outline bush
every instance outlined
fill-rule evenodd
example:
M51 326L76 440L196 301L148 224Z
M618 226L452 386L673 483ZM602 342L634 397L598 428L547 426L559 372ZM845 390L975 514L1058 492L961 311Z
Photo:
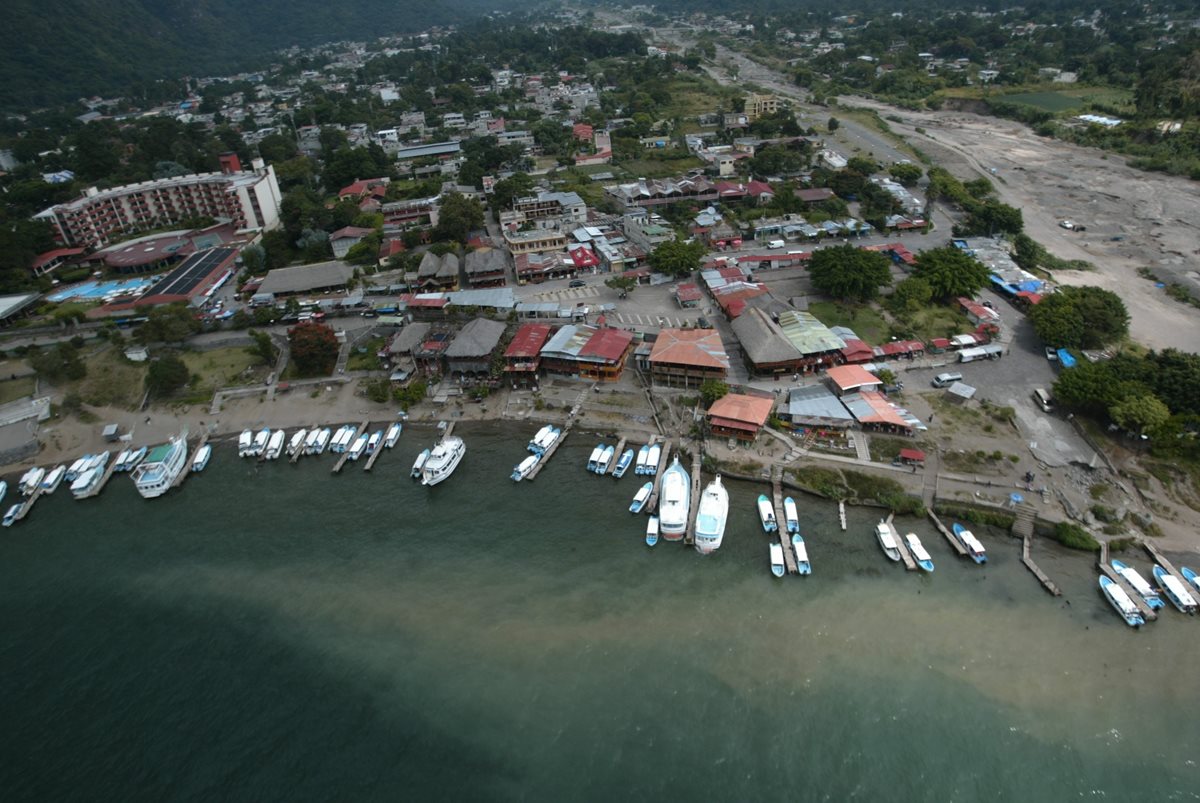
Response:
M997 527L1001 529L1010 530L1015 522L1015 515L1002 511L991 510L963 505L945 504L937 504L934 509L938 515L971 523Z
M1093 504L1090 509L1094 517L1098 520L1104 523L1111 524L1119 523L1123 517L1117 515L1117 511L1113 508L1098 504Z
M1099 551L1101 545L1089 532L1080 526L1069 522L1059 522L1054 528L1050 537L1068 548L1084 551Z

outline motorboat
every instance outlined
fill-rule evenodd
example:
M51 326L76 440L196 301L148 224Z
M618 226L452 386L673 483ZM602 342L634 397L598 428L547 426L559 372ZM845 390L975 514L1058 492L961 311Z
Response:
M929 572L933 572L935 567L931 557L915 533L908 533L904 537L910 552L920 568L924 571Z
M1194 587L1197 592L1200 592L1200 576L1195 571L1188 567L1184 566L1179 569L1184 578ZM0 491L0 499L3 499L3 493Z
M769 550L771 571L774 576L778 578L783 578L785 571L784 555L782 545L776 541L772 540L769 545Z
M321 430L314 428L308 432L303 445L303 454L310 455L315 453L316 447L321 435Z
M1122 587L1106 576L1102 575L1099 578L1099 587L1112 606L1129 626L1137 628L1142 626L1146 622L1132 599Z
M150 450L143 461L133 469L132 474L136 489L143 498L151 499L165 494L171 487L182 471L187 461L186 430L165 444L157 446ZM275 434L283 434L281 429Z
M1127 582L1152 610L1158 610L1165 607L1164 601L1155 589L1133 568L1114 558L1111 562L1112 568Z
M688 524L691 500L691 482L690 475L680 463L677 454L672 463L663 473L660 484L660 490L657 513L660 521L660 533L666 541L677 541L683 538Z
M366 454L369 456L374 454L378 449L383 440L384 434L382 429L371 434L366 445Z
M757 510L763 530L767 533L778 532L778 525L771 502L765 494L760 494L757 500Z
M41 488L44 493L51 494L56 490L63 480L66 470L66 465L60 465L55 468L46 474L41 483Z
M648 519L645 537L645 541L647 545L652 547L656 545L659 539L659 517L651 515Z
M710 554L721 546L726 525L729 505L728 492L721 482L721 478L718 474L702 493L698 507L695 528L695 549L702 554Z
M45 476L46 472L44 468L37 467L33 467L26 472L21 478L19 487L21 495L29 496L36 492Z
M385 435L383 444L385 448L390 449L395 446L402 432L403 427L401 423L397 422L390 425L387 430Z
M267 448L272 435L270 428L264 428L255 434L253 443L249 454L252 456L260 456L264 454Z
M246 457L251 455L254 443L254 435L251 430L246 429L239 435L238 444L238 457Z
M329 428L323 428L318 435L312 454L321 455L327 449L332 436L332 430Z
M597 473L598 463L604 452L605 448L603 443L596 446L592 451L587 462L587 470L594 473Z
M646 482L636 493L629 507L629 511L635 514L641 512L650 496L653 490L653 482Z
M86 468L88 463L91 459L93 455L84 455L70 464L64 477L65 481L72 482L77 478L79 473Z
M8 485L7 481L0 480L0 500L1 502L7 493Z
M986 550L980 541L974 536L972 532L958 523L953 523L952 530L954 535L966 550L968 555L978 564L983 564L987 562Z
M348 459L352 461L357 461L365 452L369 442L369 436L365 433L358 436L348 450Z
M6 512L1 523L2 523L4 527L10 527L14 524L22 510L24 505L23 501L12 505Z
M657 474L660 461L662 447L658 444L654 444L650 448L643 472L648 475L653 475Z
M417 457L413 465L411 472L411 477L415 479L421 477L424 466L431 453L431 449L424 449Z
M545 451L548 446L547 440L553 432L554 426L547 424L537 431L534 436L527 444L527 450L535 454L538 454Z
M1160 565L1156 564L1152 571L1155 578L1158 582L1164 593L1174 606L1181 612L1194 615L1197 609L1197 604L1195 599L1180 580L1172 574L1168 572Z
M811 564L807 554L806 545L804 539L800 533L797 532L792 535L791 539L794 553L796 558L798 573L802 575L811 575Z
M270 437L264 455L265 459L270 460L278 459L282 454L286 435L284 430L280 429L273 432Z
M145 445L132 451L121 470L125 472L130 472L145 459L149 450Z
M622 478L634 460L635 454L634 449L627 449L621 455L613 472L613 477L617 479Z
M92 457L88 462L87 466L71 484L70 489L73 495L78 499L88 496L97 488L104 477L110 454L106 451Z
M649 444L644 445L638 450L635 463L635 475L641 475L645 473L645 466L649 456L650 448Z
M878 541L886 556L893 561L899 561L901 556L891 529L886 522L880 521L875 528Z
M431 451L422 471L422 485L433 486L447 479L455 470L465 454L466 448L465 443L460 437L451 435L443 438Z
M536 454L531 454L523 459L519 464L515 466L511 475L511 479L518 482L527 477L539 461L540 456Z
M350 425L345 425L339 429L330 442L330 451L336 454L341 454L346 452L351 445L357 432L357 427Z
M192 459L191 472L202 472L206 467L211 457L212 451L212 446L206 443L198 447Z
M114 472L123 472L125 469L125 464L133 453L133 450L129 449L120 451L114 461Z
M611 445L605 447L596 465L596 473L602 475L606 474L611 464L615 454L615 447Z
M800 530L795 500L790 496L784 498L784 505L786 532L790 534L798 533Z
M293 434L289 441L286 453L290 456L295 454L302 450L305 444L308 433L308 429L300 429Z
M537 439L536 448L532 450L535 454L543 454L551 449L562 433L562 429L551 426L548 432Z

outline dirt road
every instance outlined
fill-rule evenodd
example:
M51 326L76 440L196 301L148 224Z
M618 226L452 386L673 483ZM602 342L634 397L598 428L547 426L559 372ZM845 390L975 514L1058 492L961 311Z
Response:
M1137 267L1149 267L1164 281L1177 281L1200 296L1200 276L1196 269L1200 245L1200 184L1181 178L1135 170L1117 155L1036 136L1025 124L956 111L914 112L859 98L845 98L842 102L875 110L889 117L891 128L959 176L990 175L1003 202L1023 209L1026 231L1057 257L1086 260L1096 266L1094 271L1055 273L1059 283L1099 285L1120 294L1130 309L1132 337L1151 347L1195 350L1200 340L1200 312L1176 301L1137 274ZM1087 226L1085 233L1067 231L1057 224L1069 219Z

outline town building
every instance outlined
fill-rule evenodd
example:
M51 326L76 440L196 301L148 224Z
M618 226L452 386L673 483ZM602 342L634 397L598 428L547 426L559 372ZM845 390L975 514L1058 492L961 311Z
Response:
M720 437L732 437L745 442L753 442L769 420L774 407L773 396L758 396L735 393L729 393L713 403L706 414L707 423L713 435Z
M831 387L838 396L844 396L848 394L863 391L878 391L882 385L881 380L860 365L840 365L831 367L826 371L826 377Z
M417 280L418 286L424 290L458 289L459 280L459 259L455 253L450 252L440 256L430 251L425 253L418 267Z
M549 373L574 376L593 381L616 381L620 379L627 359L633 348L633 334L625 330L584 324L570 324L562 327L551 337L541 351L541 366Z
M505 244L513 255L548 253L563 250L567 244L567 235L563 232L556 229L542 228L524 231L505 230L504 235Z
M256 296L267 297L277 297L316 292L330 292L344 289L354 274L354 267L342 261L328 261L315 264L275 269L270 271L257 289Z
M506 327L503 322L482 318L474 318L460 331L445 350L445 358L447 369L452 373L467 375L486 376L491 372L492 357L503 337Z
M781 103L779 98L773 95L751 94L746 99L744 110L748 122L752 122L763 116L776 114L780 111Z
M655 341L647 359L652 383L672 387L697 388L707 380L724 381L728 375L729 361L720 334L713 329L662 329Z
M252 172L242 171L236 157L227 163L230 172L198 174L149 181L102 190L90 188L78 199L46 209L34 217L51 223L60 242L72 247L97 248L130 234L206 217L231 222L237 230L270 230L279 225L281 197L273 166L264 166L261 159L255 159Z
M337 230L330 234L329 239L333 254L336 259L343 259L351 249L365 238L375 231L371 228L348 226Z
M468 282L472 288L504 286L506 284L508 260L506 253L502 250L494 248L483 248L468 252L465 257L464 266Z
M539 323L528 323L522 325L516 332L505 353L505 376L511 383L525 387L536 383L541 361L541 352L553 330L552 325Z
M30 265L30 269L35 277L51 273L66 264L71 264L78 257L84 254L86 249L79 247L74 248L56 248L38 255Z
M780 313L777 320L761 308L749 307L732 321L732 327L741 344L748 369L754 374L773 376L814 372L835 365L845 344L841 339L809 313L791 310Z
M536 195L515 199L511 210L501 211L500 220L502 225L549 219L562 220L572 225L581 225L587 222L587 205L576 192L541 192Z

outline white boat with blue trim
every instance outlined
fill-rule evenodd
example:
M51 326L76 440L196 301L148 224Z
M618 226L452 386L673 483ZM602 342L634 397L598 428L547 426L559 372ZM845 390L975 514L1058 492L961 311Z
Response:
M792 497L789 496L784 498L784 507L786 532L790 534L798 533L800 530L796 503Z
M690 512L690 502L691 484L690 475L682 465L677 454L672 463L663 473L660 483L658 506L657 513L659 517L661 536L668 541L682 540L686 531Z
M385 448L390 449L395 446L402 432L403 428L401 423L397 422L390 425L387 430L385 435L383 444Z
M527 477L538 463L540 456L536 454L531 454L523 459L519 464L514 467L511 475L511 479L518 482Z
M782 545L773 539L769 544L769 551L771 571L776 578L783 578L785 571L784 555Z
M646 544L652 547L656 545L659 539L659 520L657 516L650 515L648 519L645 538Z
M615 447L611 445L607 445L603 450L596 464L596 473L602 475L606 474L615 455Z
M653 483L647 481L636 493L629 507L629 511L636 514L641 512L650 496L653 490Z
M414 479L421 477L425 464L431 454L431 450L427 448L418 454L411 470L410 476Z
M198 447L192 459L191 471L196 473L201 472L205 469L211 458L212 446L206 443Z
M908 533L904 537L909 550L917 564L924 572L933 572L935 567L931 557L915 533Z
M617 479L622 478L630 466L633 462L635 457L635 453L633 449L626 449L620 457L614 470L612 476Z
M645 466L649 456L650 447L648 444L641 446L637 453L635 464L635 475L641 475L645 473Z
M952 527L952 531L955 537L964 548L971 559L978 564L983 564L987 562L986 550L982 544L972 532L959 523L954 523Z
M1158 610L1165 607L1165 603L1159 594L1139 572L1116 558L1110 561L1112 567L1134 590L1146 603L1153 610Z
M797 564L798 573L801 575L811 575L811 564L807 552L805 540L798 531L791 536L791 540Z
M1196 592L1200 592L1200 575L1198 575L1196 571L1186 566L1182 566L1180 570L1184 578L1195 588ZM0 494L1 499L4 494Z
M881 520L875 527L875 531L878 541L886 556L893 561L899 561L901 557L898 546L890 528L887 523Z
M63 480L66 470L66 465L60 465L48 472L42 481L40 486L43 492L47 494L53 494Z
M764 494L760 494L757 500L757 510L764 532L769 533L778 532L778 524L772 504L768 497Z
M1179 611L1190 615L1195 613L1197 609L1197 604L1195 599L1181 581L1171 573L1166 571L1161 565L1156 564L1152 571L1154 576L1168 599Z
M728 492L721 482L721 475L716 475L713 480L702 492L697 512L695 530L695 549L702 554L710 554L721 546L727 522L729 503Z
M1145 621L1133 600L1122 587L1105 575L1100 575L1099 580L1099 587L1112 606L1125 621L1127 625L1137 628L1145 624Z
M604 452L604 444L602 443L594 447L588 459L586 467L589 472L596 473L598 463Z

